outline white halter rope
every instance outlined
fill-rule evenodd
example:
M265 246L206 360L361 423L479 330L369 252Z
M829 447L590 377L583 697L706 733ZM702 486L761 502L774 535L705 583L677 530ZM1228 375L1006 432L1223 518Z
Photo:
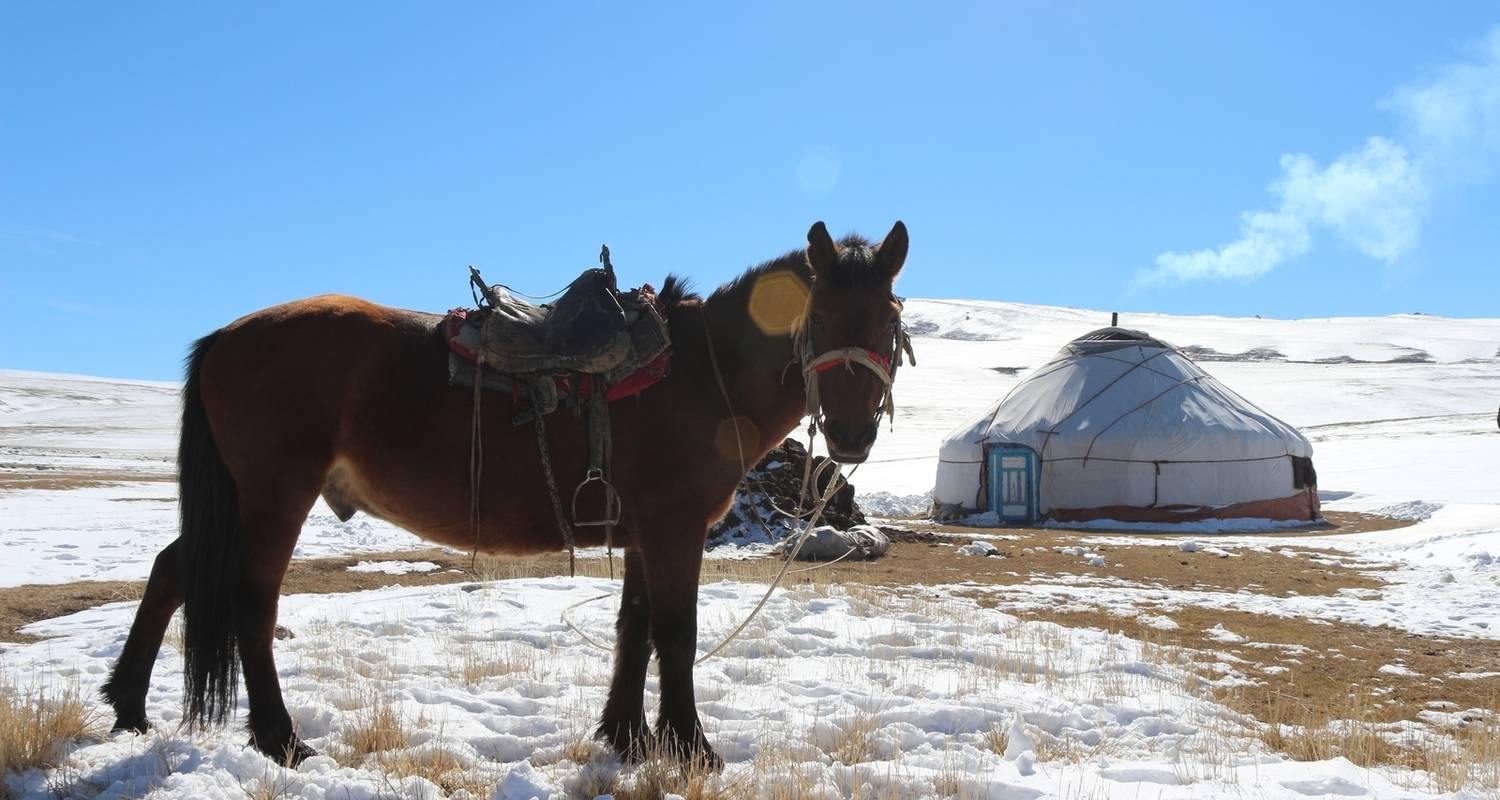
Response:
M830 502L847 483L836 462L826 459L816 472L812 469L814 440L822 421L817 375L842 363L852 372L852 363L858 363L872 370L884 384L883 404L876 414L877 423L882 414L889 414L894 425L893 385L896 369L903 364L903 353L915 366L916 362L909 335L899 317L893 322L892 358L887 358L872 350L853 347L842 348L815 355L805 315L796 320L792 364L801 364L807 398L807 413L812 418L797 511L789 512L772 505L782 514L792 519L807 519L776 575L758 602L740 623L711 649L692 663L697 666L717 655L739 636L764 607L787 574L811 571L836 564L848 555L820 564L795 570L789 568ZM747 486L749 472L737 417L718 363L711 332L705 315L703 321L706 345L718 387L733 426L742 475L737 491ZM560 620L587 644L606 651L613 649L592 638L569 618L570 611L609 598L613 594L602 594L568 606L560 615ZM835 470L824 490L819 491L823 472L829 469ZM809 499L814 500L810 511L802 512L803 504ZM763 525L758 515L751 515Z

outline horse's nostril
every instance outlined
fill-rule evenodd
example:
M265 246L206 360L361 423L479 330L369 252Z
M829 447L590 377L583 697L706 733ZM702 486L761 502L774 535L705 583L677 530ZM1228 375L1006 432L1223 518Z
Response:
M842 420L828 420L826 424L828 438L831 444L841 449L853 452L866 450L874 444L878 431L878 426L872 422L856 423L852 424Z

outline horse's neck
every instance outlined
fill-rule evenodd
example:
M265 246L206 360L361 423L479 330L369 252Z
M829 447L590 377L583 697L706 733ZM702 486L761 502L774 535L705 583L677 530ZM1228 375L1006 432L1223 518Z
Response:
M757 453L777 444L798 425L804 413L806 399L802 372L793 362L793 342L790 333L766 334L750 319L747 309L733 298L715 297L704 303L702 314L710 332L712 349L724 387L736 415L750 420L759 435L754 443L745 442L746 447L756 449ZM712 391L717 398L720 392L716 381ZM725 408L721 414L728 420L729 412Z

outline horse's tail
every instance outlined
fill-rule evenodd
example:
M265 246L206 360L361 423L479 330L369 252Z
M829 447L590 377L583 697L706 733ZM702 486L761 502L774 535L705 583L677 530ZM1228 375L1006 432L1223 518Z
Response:
M200 375L203 359L218 338L218 331L196 341L188 358L178 459L182 553L181 571L184 593L184 706L188 723L199 727L222 723L236 704L238 676L237 607L242 566L242 527L237 486L222 458L201 399Z

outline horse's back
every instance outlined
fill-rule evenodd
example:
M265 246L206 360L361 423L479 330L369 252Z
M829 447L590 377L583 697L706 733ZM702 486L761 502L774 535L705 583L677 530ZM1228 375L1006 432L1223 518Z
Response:
M232 322L221 329L225 335L240 330L269 330L289 327L295 329L329 326L333 328L381 328L419 333L431 330L442 319L441 315L386 306L353 296L338 294L324 294L287 302L255 311Z
M322 295L266 308L243 317L222 328L201 366L202 398L231 469L241 481L256 475L279 475L309 486L319 485L348 438L426 410L446 388L446 362L435 329L441 316L393 308L344 295Z

